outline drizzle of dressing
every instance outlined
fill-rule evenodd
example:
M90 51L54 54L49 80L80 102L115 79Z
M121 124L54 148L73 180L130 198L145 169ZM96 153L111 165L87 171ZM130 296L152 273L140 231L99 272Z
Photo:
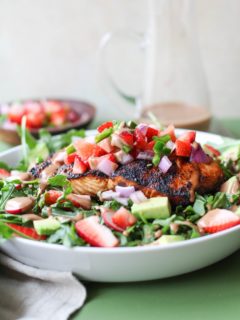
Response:
M189 191L190 193L190 201L193 202L194 202L195 198L195 191L199 183L200 173L197 167L195 167L195 168L192 172L190 179L191 187Z

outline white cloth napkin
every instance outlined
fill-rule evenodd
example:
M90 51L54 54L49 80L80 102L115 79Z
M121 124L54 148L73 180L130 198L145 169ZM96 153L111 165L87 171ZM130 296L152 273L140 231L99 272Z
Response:
M71 273L65 272L58 272L38 269L24 265L0 253L0 320L49 320L67 320L71 314L82 306L86 298L86 292L85 288Z

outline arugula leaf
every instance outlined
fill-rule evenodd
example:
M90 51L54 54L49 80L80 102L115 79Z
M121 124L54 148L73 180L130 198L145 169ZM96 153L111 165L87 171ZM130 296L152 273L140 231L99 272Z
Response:
M40 129L40 140L46 143L50 153L52 153L58 151L64 147L65 147L71 144L72 143L72 139L73 137L77 137L84 138L85 136L85 131L84 129L76 130L73 129L65 133L54 136L52 136L48 133L46 129L42 129L41 131Z
M2 188L0 194L1 195L0 200L0 211L2 211L3 212L5 208L6 203L11 197L15 189L15 185L14 184L10 184L6 183L5 184Z
M0 223L0 244L4 242L12 237L14 233L14 231L9 228L5 223L1 222Z
M86 244L82 238L78 237L77 233L76 232L74 224L68 225L62 224L60 229L59 229L49 237L48 236L47 242L49 243L62 244L66 246L67 247L79 246L83 246L86 245Z
M115 200L111 200L113 201L106 201L104 202L104 206L113 210L116 211L122 206L120 203Z
M153 242L155 240L154 233L154 225L152 224L146 224L144 225L143 226L143 243L145 244Z
M155 224L165 227L165 226L169 226L172 221L173 223L173 221L176 217L175 213L174 215L173 215L166 219L155 219L153 222L153 224Z
M22 224L23 222L23 220L21 216L20 215L16 215L10 214L4 213L6 214L0 214L0 222L3 223L7 223Z
M68 181L66 176L64 175L59 174L57 175L56 175L52 177L48 178L48 184L53 187L64 187L69 185L69 181Z
M202 216L206 213L205 204L206 203L205 199L197 198L196 199L194 203L193 208L193 209L195 213L201 216Z

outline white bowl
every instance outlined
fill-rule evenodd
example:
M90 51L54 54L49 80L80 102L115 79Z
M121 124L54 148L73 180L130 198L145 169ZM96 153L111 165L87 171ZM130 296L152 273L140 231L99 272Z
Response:
M240 225L215 234L181 242L154 247L148 246L144 247L122 248L99 248L85 247L67 248L63 246L28 240L21 238L15 238L5 242L1 246L1 250L11 257L25 264L44 269L73 272L82 279L101 282L120 282L141 281L164 278L182 274L199 269L214 263L228 256L240 248ZM14 165L21 157L21 148L17 147L0 154L0 161L5 161L10 165ZM202 142L206 141L221 144L223 141L220 136L198 132L197 140Z

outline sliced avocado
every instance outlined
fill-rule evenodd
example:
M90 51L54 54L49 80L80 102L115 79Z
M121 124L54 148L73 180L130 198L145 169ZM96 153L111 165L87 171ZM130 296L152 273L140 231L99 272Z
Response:
M166 244L182 241L186 240L185 239L183 236L179 235L164 235L160 237L157 241L158 244Z
M232 146L228 148L224 151L222 152L221 157L222 160L227 161L231 159L232 161L236 161L239 157L240 153L240 144L238 145Z
M145 219L164 219L169 217L171 213L171 209L169 201L170 200L166 197L154 197L156 198L151 198L139 204L133 204L132 209L131 207L132 214L137 215L135 216L141 217Z
M61 223L59 221L52 217L50 217L50 218L42 220L37 220L33 222L34 226L34 227L36 231L39 235L50 235L60 228L61 227Z

